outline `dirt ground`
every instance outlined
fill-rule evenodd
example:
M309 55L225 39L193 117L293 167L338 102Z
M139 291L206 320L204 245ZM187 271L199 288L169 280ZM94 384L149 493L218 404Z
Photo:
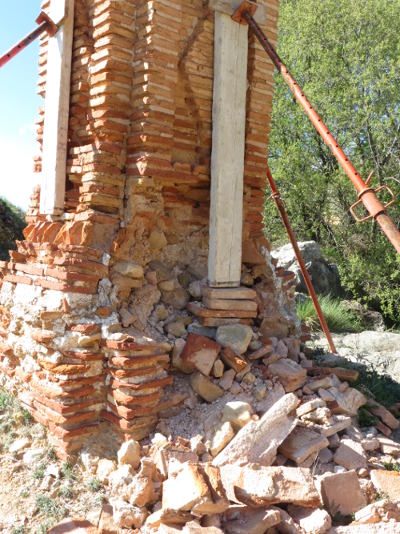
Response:
M0 391L0 532L6 534L43 534L65 516L85 518L97 525L104 496L104 486L79 462L73 464L58 460L48 440L46 430L40 425L34 422L26 411L20 407L18 403L4 391ZM115 459L117 448L108 432L100 442Z

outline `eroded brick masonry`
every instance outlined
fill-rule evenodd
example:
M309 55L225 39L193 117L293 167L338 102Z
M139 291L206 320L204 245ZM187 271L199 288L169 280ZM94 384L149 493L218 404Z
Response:
M293 303L293 279L271 263L263 226L264 180L273 89L273 66L253 37L249 36L249 50L245 160L242 286L252 289L246 310L211 310L201 301L207 282L212 125L214 13L204 0L76 0L69 126L69 138L64 215L53 220L39 214L40 187L33 192L24 237L8 262L1 262L1 339L0 352L2 383L15 391L37 419L51 429L56 447L68 453L80 447L106 421L124 437L144 438L155 426L158 412L173 404L173 373L169 370L171 353L177 338L185 338L192 325L215 326L240 322L252 325L257 336L282 338L295 351L299 349ZM262 29L276 43L278 0L265 0L269 23ZM46 36L41 37L38 92L44 97L46 92ZM38 142L42 142L43 110L38 121ZM41 172L41 155L35 161L36 172ZM49 0L43 2L43 10L49 9Z

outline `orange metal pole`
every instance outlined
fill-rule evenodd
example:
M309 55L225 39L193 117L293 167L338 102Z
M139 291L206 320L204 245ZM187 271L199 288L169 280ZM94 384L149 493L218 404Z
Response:
M329 328L327 324L321 308L314 288L296 239L289 220L281 197L268 165L267 166L267 178L272 192L272 196L279 211L282 220L295 253L299 265L306 285L310 296L314 305L318 318L331 350L332 353L337 353Z
M400 254L400 231L391 219L385 212L386 207L379 200L376 195L374 190L363 180L346 155L336 140L312 106L304 93L276 52L249 11L247 2L244 1L233 18L241 23L246 22L265 50L291 90L296 99L305 111L314 126L323 139L326 144L356 188L360 199L369 213L377 222L398 253ZM393 195L390 190L385 188Z
M50 35L54 35L57 30L57 27L47 14L42 11L36 21L39 26L31 32L4 54L0 58L0 68L4 66L7 63L26 47L37 39L43 32L47 31Z

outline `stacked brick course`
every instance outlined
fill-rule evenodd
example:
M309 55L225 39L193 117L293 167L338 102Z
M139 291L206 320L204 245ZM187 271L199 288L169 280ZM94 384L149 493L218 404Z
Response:
M68 452L78 448L102 420L111 421L121 434L144 438L157 421L157 412L164 407L161 390L172 381L167 372L170 350L177 336L169 325L175 320L186 326L195 320L189 303L202 297L190 285L203 284L207 274L212 109L214 13L203 0L75 0L75 17L64 216L52 221L39 214L40 189L33 191L24 237L8 262L1 262L1 335L0 354L3 382L14 385L37 419L52 429L58 447ZM242 284L257 291L257 311L245 318L265 335L288 336L295 331L293 308L293 282L271 263L262 221L268 136L273 89L273 67L253 37L249 38L249 53L245 167ZM268 10L268 25L263 29L275 43L279 0L264 0ZM38 92L45 98L47 69L46 62L47 36L41 38ZM38 118L38 141L42 145L43 109ZM35 171L41 172L41 155L35 159ZM49 9L50 0L44 1L43 10Z
M167 343L158 343L146 338L132 338L120 341L111 339L106 340L104 344L108 362L107 369L108 381L107 408L102 414L105 419L113 423L119 430L120 434L138 439L145 438L154 427L157 421L157 413L161 410L166 408L167 404L161 401L163 388L172 383L172 379L166 371L169 367L169 353L172 347Z

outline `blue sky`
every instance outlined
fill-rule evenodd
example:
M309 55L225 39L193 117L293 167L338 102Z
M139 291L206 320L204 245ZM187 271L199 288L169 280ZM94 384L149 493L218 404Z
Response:
M32 169L32 157L38 153L34 123L37 117L37 111L43 100L36 95L36 89L38 66L38 40L0 69L0 196L4 197L21 207L26 209L33 186L39 182L39 175L34 176ZM0 56L29 32L36 27L35 20L40 12L40 0L0 0Z

